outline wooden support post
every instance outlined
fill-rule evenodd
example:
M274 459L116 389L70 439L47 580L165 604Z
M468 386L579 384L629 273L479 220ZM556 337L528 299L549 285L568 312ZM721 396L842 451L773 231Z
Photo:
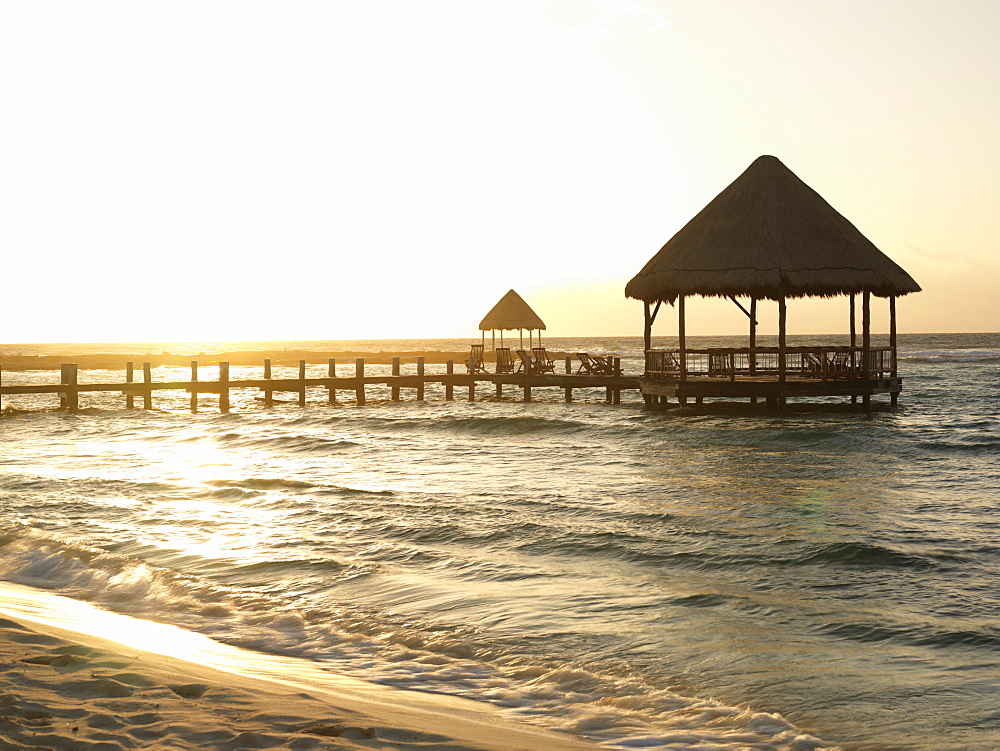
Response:
M750 321L749 344L750 351L749 354L749 372L752 374L756 373L756 354L755 350L756 346L757 324L757 297L752 297L750 303Z
M473 374L469 383L468 390L468 402L475 402L476 398L476 380Z
M446 363L446 374L450 377L446 380L445 387L445 397L446 401L452 401L454 397L453 390L453 385L451 377L454 373L454 361L449 359Z
M897 334L896 311L896 296L890 296L889 301L890 325L890 345L892 361L891 366L891 377L894 379L898 377L897 352ZM892 408L898 405L899 392L894 390L890 394L890 400ZM893 388L896 388L894 383Z
M503 386L502 382L498 381L495 383L496 399L503 399Z
M856 327L856 306L855 293L851 293L849 297L850 337L850 345L851 349L850 356L850 369L854 372L856 354L853 349L857 346ZM852 404L857 404L858 399L857 395L852 395L851 400Z
M679 379L682 384L686 379L686 345L685 322L685 297L682 295L678 295L678 331L679 353ZM682 399L681 403L685 403Z
M864 290L862 297L862 376L866 381L871 377L870 339L870 291Z
M564 387L564 395L565 403L572 403L573 399L572 393L573 389L569 386Z
M849 312L850 318L850 345L852 348L856 347L856 313L855 294L851 293L849 298L850 300Z
M610 404L613 403L613 390L611 386L606 386L606 392L605 397L606 403Z
M143 379L145 387L143 392L144 406L145 410L152 410L152 390L151 385L152 381L151 376L151 363L147 362L143 362Z
M651 349L651 339L652 317L651 310L649 302L644 302L644 351Z
M365 373L364 358L357 358L356 361L356 403L359 405L366 405L364 378Z
M303 408L306 406L306 386L305 382L306 376L306 360L299 360L299 380L300 382L298 390L298 405Z
M778 376L779 382L784 383L786 380L786 327L787 309L785 296L778 299L779 307L779 328L778 349L779 367Z
M396 377L400 376L400 357L392 357L392 376ZM399 401L400 395L400 388L394 381L391 390L391 397L392 401Z
M271 407L273 404L273 391L265 385L264 392L264 401L265 407ZM272 377L271 359L266 358L264 361L264 367L263 376L264 380L270 380Z
M72 413L78 412L79 408L78 398L79 394L77 387L78 381L78 366L75 364L63 364L61 367L61 384L67 387L60 394L61 407Z
M328 377L332 379L336 378L336 358L330 358L328 362ZM336 393L336 388L331 384L328 388L328 403L331 405L336 404L337 400Z
M621 376L621 362L620 357L615 356L612 360L613 364L613 371L616 378ZM613 394L613 403L617 405L621 403L621 389L615 386Z
M190 411L193 413L197 413L198 409L198 364L197 360L193 360L190 362L191 370L191 380Z
M523 396L524 402L529 403L527 402L532 402L532 387L526 384L523 388Z
M419 379L417 387L417 392L416 396L418 401L424 401L424 380L423 380L425 373L425 357L421 356L417 358L417 375Z
M126 383L132 383L134 379L134 364L131 360L126 363ZM126 394L126 409L134 409L134 395L130 392Z
M227 413L230 411L230 398L228 382L229 382L229 362L223 362L219 361L219 385L220 389L219 404L220 412Z
M568 355L565 359L565 374L572 374L572 360Z

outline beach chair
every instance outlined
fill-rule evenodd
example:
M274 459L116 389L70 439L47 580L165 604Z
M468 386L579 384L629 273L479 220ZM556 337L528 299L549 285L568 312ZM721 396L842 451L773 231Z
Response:
M709 353L708 360L708 376L729 376L729 358L728 353Z
M484 345L471 345L471 350L470 357L466 362L469 374L483 373L487 372L485 366L483 357Z
M609 375L615 375L615 369L608 355L591 355L591 359L595 368L595 372L598 374Z
M537 347L532 349L533 356L532 357L534 372L539 373L553 373L555 366L553 360L549 358L544 347Z
M577 358L579 359L581 364L577 373L585 372L591 375L606 375L613 374L613 367L606 356L594 355L587 353L576 353Z
M823 376L823 354L811 352L802 352L802 369L804 374L814 376Z
M495 349L496 357L496 374L513 373L515 367L511 352L509 348L503 347Z
M851 377L853 368L852 357L852 353L847 351L838 351L828 355L828 374L830 378L847 377Z
M580 362L580 365L577 371L577 374L583 373L590 374L597 374L596 365L589 354L585 352L577 352L576 356Z
M533 370L533 365L532 358L524 349L517 349L516 353L519 359L519 363L517 367L516 373L532 374Z

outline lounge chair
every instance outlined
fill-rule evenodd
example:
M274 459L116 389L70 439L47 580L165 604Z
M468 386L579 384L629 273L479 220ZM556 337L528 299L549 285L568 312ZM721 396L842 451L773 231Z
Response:
M802 352L802 368L804 374L815 376L822 376L824 371L824 354L812 352Z
M487 372L485 366L483 357L484 345L471 345L471 350L470 357L466 362L469 374L483 373Z
M496 348L496 374L513 373L515 367L511 352L509 348L503 347L501 348Z
M853 353L846 351L838 351L828 355L828 374L830 378L847 377L852 377L854 369Z
M533 357L532 357L534 372L541 373L553 373L555 366L553 360L549 358L544 347L532 348Z
M519 364L516 371L518 373L530 374L534 372L534 369L532 360L532 356L522 349L517 349L516 353L519 359Z
M605 375L613 373L613 368L606 356L592 355L585 353L576 353L576 357L580 360L580 368L578 369L577 374L584 372L591 375Z
M708 376L730 376L730 365L728 353L709 353L708 372Z
M599 373L607 375L616 375L616 370L613 362L610 356L604 355L592 355L592 359L598 369Z

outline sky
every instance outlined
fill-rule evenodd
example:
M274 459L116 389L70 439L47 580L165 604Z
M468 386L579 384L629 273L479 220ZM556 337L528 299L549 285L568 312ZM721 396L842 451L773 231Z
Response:
M546 322L548 336L642 335L642 303L624 298L624 285L669 238L761 154L774 154L914 277L924 290L897 303L901 333L1000 331L1000 84L1000 2L970 0L753 0L519 0L215 1L0 1L0 249L4 259L0 313L4 342L188 341L475 337L479 320L508 289L515 288ZM847 301L791 300L789 333L846 332ZM688 334L745 333L746 316L726 301L693 299L687 308ZM761 303L761 332L776 330L776 306ZM676 316L660 312L654 335L676 333ZM886 303L874 301L873 330L886 330Z

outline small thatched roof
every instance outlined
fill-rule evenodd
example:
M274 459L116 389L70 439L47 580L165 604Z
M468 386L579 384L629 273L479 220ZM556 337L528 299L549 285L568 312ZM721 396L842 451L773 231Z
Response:
M750 167L675 234L626 286L625 296L650 302L665 300L672 303L678 295L724 296L749 296L772 299L783 297L830 296L868 291L877 296L886 297L920 291L920 287L904 270L885 255L852 224L773 156L760 156Z
M522 298L512 288L487 314L479 325L479 330L546 330L545 324Z

